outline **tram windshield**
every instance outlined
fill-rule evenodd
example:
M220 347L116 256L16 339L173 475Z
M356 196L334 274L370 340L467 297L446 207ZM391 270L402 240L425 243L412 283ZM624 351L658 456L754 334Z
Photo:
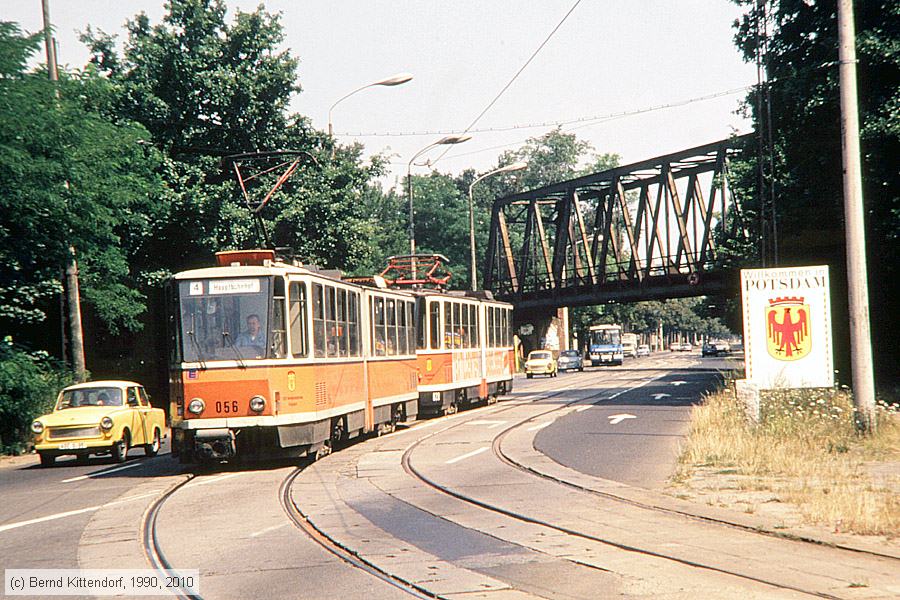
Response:
M211 279L179 282L179 291L181 315L181 336L182 354L184 362L201 362L211 360L241 360L267 357L270 328L268 323L269 291L269 278Z
M592 345L617 345L621 344L621 340L620 331L617 329L603 329L601 330L594 330L590 332Z

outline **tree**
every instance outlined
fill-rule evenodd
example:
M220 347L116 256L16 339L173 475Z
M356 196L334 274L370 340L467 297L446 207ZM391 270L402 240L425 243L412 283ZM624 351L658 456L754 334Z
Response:
M767 113L765 102L757 103L757 90L748 95L746 105L757 127L765 132L771 116L775 170L774 177L775 201L781 264L828 263L831 267L836 314L845 313L846 294L844 248L840 117L838 81L837 21L834 2L807 2L803 0L775 0L768 11L769 39L757 38L757 24L764 17L756 0L733 0L748 10L736 24L735 41L748 61L754 59L758 43L767 43L765 65L768 73L771 104ZM856 21L864 193L868 231L871 313L876 346L883 350L876 354L876 367L882 376L895 377L897 322L897 283L900 265L900 173L896 167L900 144L900 5L886 0L856 2ZM847 338L846 319L835 317L837 362L846 362L843 339ZM746 175L740 186L755 196L756 163L742 165L734 165Z
M48 306L60 287L59 279L71 244L79 250L83 297L110 328L137 326L137 317L144 309L141 295L128 285L130 274L127 258L130 247L142 237L143 216L158 187L155 175L156 157L139 143L150 136L142 126L123 121L114 123L85 107L84 102L100 84L90 72L61 79L58 99L45 74L26 71L26 59L38 50L39 38L23 36L15 24L0 22L0 156L0 281L0 318L10 325L34 324L46 320Z
M278 16L269 15L260 7L249 13L238 11L230 24L226 19L226 8L222 0L170 0L162 23L152 26L144 13L129 22L124 52L119 57L113 35L89 30L82 36L93 52L92 64L111 81L109 93L95 101L114 118L133 119L145 125L168 158L163 174L167 187L164 213L153 224L155 245L137 258L142 270L157 279L169 271L209 263L212 253L221 249L262 245L228 164L220 164L222 156L256 151L299 150L322 158L305 161L261 213L275 244L307 262L349 270L370 260L373 222L362 200L371 196L371 181L384 170L381 158L363 165L359 146L340 147L331 160L331 139L313 128L307 118L287 112L291 96L302 91L296 79L297 60L278 48L285 36Z

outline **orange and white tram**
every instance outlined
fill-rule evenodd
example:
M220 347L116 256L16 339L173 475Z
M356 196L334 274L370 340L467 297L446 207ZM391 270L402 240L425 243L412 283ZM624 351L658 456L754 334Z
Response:
M415 418L418 406L415 316L415 296L403 291L364 287L342 280L339 273L277 262L272 251L219 252L218 266L177 273L169 289L168 302L171 357L170 386L173 451L182 461L227 459L237 456L301 456L327 450L336 441L391 428L399 421Z
M419 375L419 413L423 415L452 413L465 404L495 400L498 395L510 392L512 388L514 353L511 331L511 305L492 300L486 292L442 292L417 292L417 348Z

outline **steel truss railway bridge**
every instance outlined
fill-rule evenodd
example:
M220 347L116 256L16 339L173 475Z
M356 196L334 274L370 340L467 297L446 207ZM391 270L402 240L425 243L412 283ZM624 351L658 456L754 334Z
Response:
M735 284L733 273L722 267L716 240L747 236L741 209L729 187L728 159L738 152L744 138L736 137L497 199L493 204L489 239L483 271L484 284L496 297L515 303L517 315L546 313L556 308L715 294Z

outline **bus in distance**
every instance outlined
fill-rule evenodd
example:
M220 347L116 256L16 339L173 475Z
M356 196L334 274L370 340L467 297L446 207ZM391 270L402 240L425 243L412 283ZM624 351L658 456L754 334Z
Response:
M609 364L622 365L624 357L622 341L622 325L606 324L601 325L594 325L589 328L590 350L590 358L592 366L597 366L603 364Z

